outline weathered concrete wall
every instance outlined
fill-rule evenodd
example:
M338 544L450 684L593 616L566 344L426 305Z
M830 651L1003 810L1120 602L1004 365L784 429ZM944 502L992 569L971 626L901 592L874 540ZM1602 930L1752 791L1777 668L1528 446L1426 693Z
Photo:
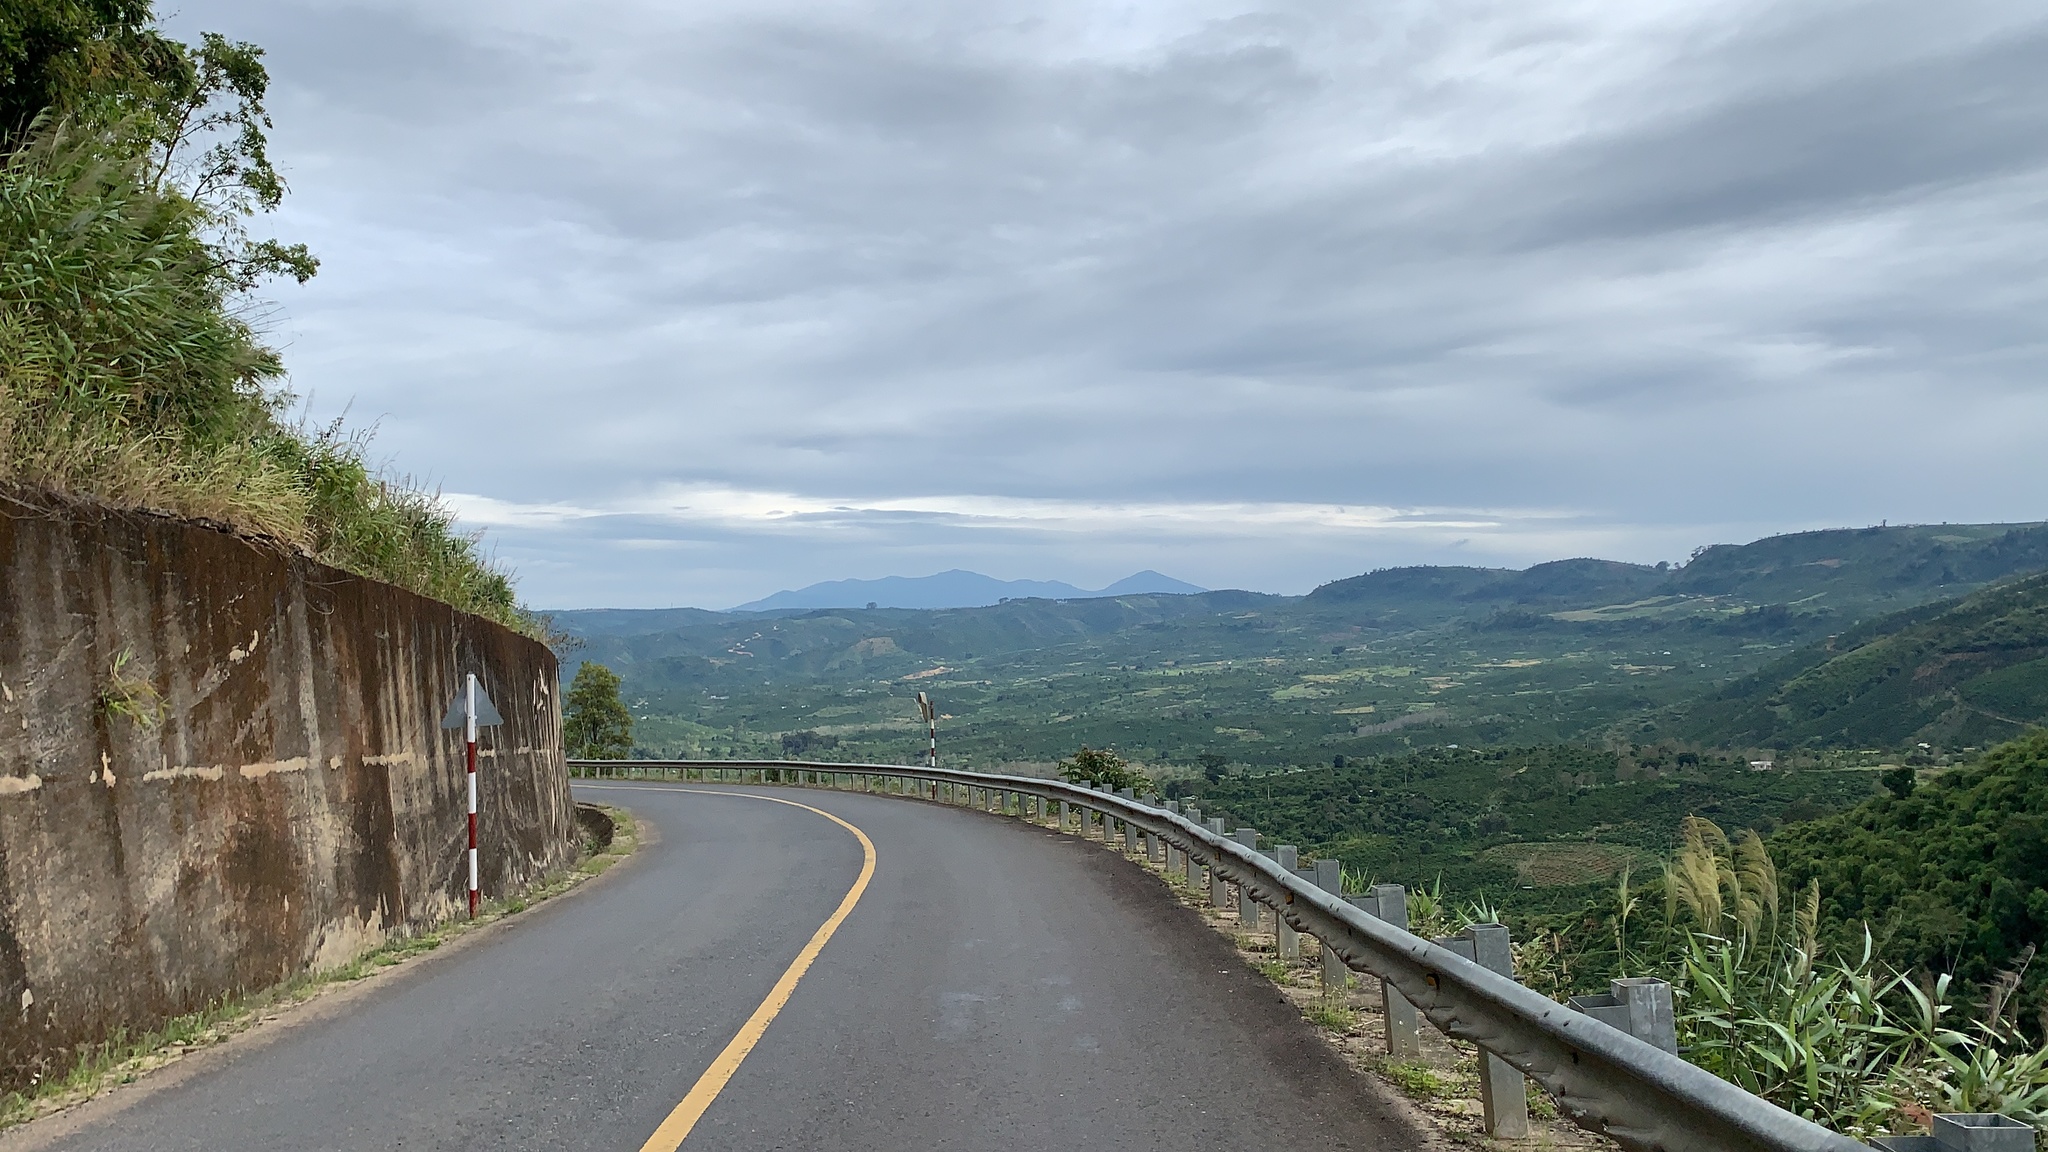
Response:
M0 1089L23 1087L118 1028L140 1030L229 994L343 961L396 928L430 925L466 907L466 800L461 734L437 727L463 673L475 671L507 722L482 734L479 766L482 888L488 899L571 861L577 832L560 745L555 659L541 644L446 606L206 525L87 507L29 510L0 496Z

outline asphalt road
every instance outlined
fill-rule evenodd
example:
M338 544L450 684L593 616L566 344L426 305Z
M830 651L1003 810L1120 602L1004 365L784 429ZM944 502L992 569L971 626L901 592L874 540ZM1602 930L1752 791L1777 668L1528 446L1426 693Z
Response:
M1382 1094L1327 1053L1285 1001L1143 871L1071 837L981 813L873 796L792 789L754 790L830 810L865 831L879 860L871 886L683 1146L685 1150L847 1150L1202 1149L1409 1149L1428 1142ZM631 807L659 838L591 890L539 906L487 941L401 970L337 1014L248 1034L169 1086L106 1101L62 1124L33 1126L0 1146L148 1152L236 1149L577 1149L635 1152L703 1073L846 894L864 862L856 839L819 815L725 789L634 784L578 787L580 797Z

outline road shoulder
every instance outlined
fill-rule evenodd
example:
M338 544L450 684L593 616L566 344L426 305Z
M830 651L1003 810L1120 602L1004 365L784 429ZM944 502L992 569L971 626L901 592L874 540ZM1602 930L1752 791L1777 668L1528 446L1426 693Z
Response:
M249 1056L299 1030L345 1015L364 1000L418 978L535 920L547 918L571 896L593 889L618 873L631 870L661 838L654 824L636 818L627 805L604 805L625 817L611 846L551 879L524 897L494 903L476 923L454 922L415 939L388 942L341 969L308 977L252 995L247 1002L183 1039L128 1057L98 1072L90 1081L51 1098L26 1103L29 1115L0 1130L0 1152L36 1152L232 1061Z

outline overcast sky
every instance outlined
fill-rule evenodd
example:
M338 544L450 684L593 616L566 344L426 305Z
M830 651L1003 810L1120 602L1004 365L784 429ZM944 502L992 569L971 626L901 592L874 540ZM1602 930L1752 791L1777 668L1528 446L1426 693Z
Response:
M275 232L313 245L325 265L309 286L273 286L270 327L313 414L377 427L377 458L446 492L542 607L728 605L817 580L964 569L1096 586L1148 566L1199 584L1291 592L1378 566L1422 562L1517 564L1583 554L1652 562L1777 531L1868 523L2048 518L2048 15L2038 2L1500 1L888 3L190 0L160 4L177 34L215 30L265 46L273 75L274 155L293 187Z

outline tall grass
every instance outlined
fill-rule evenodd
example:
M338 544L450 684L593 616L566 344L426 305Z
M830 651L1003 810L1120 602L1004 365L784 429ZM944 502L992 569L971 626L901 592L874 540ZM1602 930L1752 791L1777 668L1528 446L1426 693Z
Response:
M363 443L335 426L312 431L283 420L282 364L248 320L243 269L206 237L215 217L175 190L156 185L129 132L61 122L45 125L0 164L0 479L106 503L209 519L282 542L342 568L402 586L538 636L546 627L518 606L509 577L487 559L437 498L380 475L365 463Z
M1883 963L1867 927L1854 950L1825 956L1817 939L1822 895L1817 880L1798 893L1789 921L1780 916L1780 878L1768 851L1752 830L1732 841L1710 821L1693 816L1682 825L1679 846L1665 870L1666 930L1664 948L1632 956L1623 942L1621 962L1673 980L1680 1045L1690 1060L1787 1110L1858 1137L1919 1126L1934 1111L2000 1112L2039 1124L2048 1101L2048 1048L2035 1046L2000 1018L2021 973L2010 973L1968 1032L1953 1026L1958 1012L1949 975L1904 973Z

